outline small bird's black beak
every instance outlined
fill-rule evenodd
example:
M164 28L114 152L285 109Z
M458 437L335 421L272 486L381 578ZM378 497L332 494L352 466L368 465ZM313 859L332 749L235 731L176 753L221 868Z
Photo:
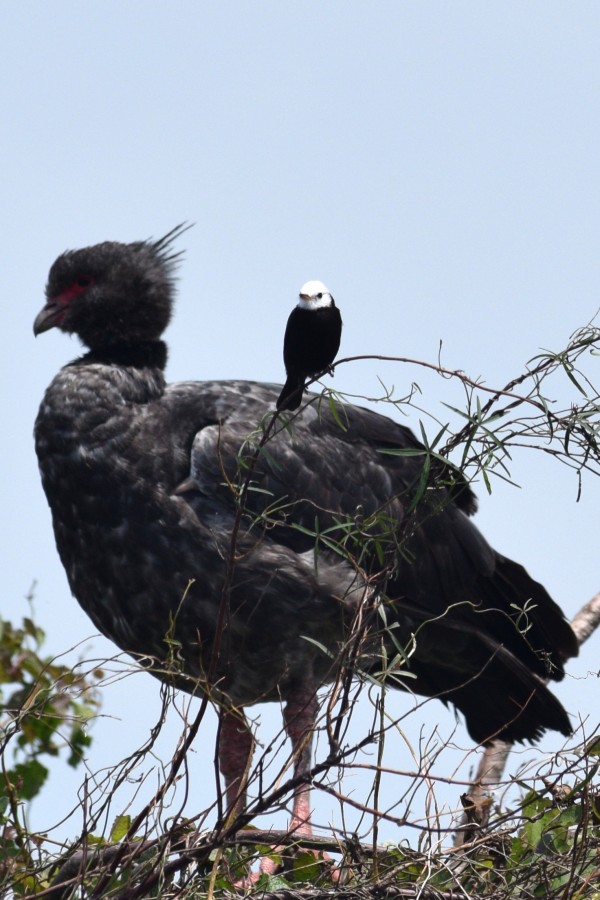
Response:
M53 301L49 301L38 314L35 319L33 327L34 337L57 326L63 311L63 308Z

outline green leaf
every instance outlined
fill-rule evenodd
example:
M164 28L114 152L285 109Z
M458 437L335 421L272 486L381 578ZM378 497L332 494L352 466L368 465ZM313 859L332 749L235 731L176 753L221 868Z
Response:
M21 800L31 800L39 793L49 774L47 768L34 758L24 763L18 763L12 770L8 772L8 776Z
M336 423L342 432L346 432L348 429L346 424L342 422L337 406L335 396L332 392L329 396L329 407L333 418Z
M128 832L131 825L131 816L127 815L118 815L115 819L111 828L110 837L111 842L119 842Z
M292 885L291 882L281 875L270 875L263 872L260 875L254 887L253 893L257 893L259 897L261 892L266 891L273 892L277 890L289 890ZM268 856L269 859L274 859L273 854L269 853Z
M566 374L575 387L579 390L581 394L587 398L588 395L583 387L576 378L574 374L574 367L570 364L565 361L563 364L563 368Z
M81 727L75 727L70 738L70 747L71 751L67 759L68 766L75 768L84 760L84 749L88 748L92 742L91 738Z
M313 852L307 850L303 850L294 855L293 861L293 879L297 882L308 882L312 884L316 882L323 870L324 860L317 857Z
M586 754L590 756L600 756L600 736L591 740L587 745L585 749Z

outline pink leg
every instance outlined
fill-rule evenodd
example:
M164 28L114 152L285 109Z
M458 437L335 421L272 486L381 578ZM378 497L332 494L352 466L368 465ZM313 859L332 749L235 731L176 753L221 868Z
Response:
M225 780L227 806L230 813L243 811L246 804L246 784L247 772L254 748L254 741L246 720L243 711L222 710L220 720L219 744L218 749L220 770Z
M304 776L311 768L313 735L318 705L314 689L304 687L290 696L284 710L284 720L287 733L292 743L294 759L294 776ZM310 787L307 783L295 789L292 816L289 830L307 836L312 834L310 802Z
M283 713L286 731L292 743L294 762L294 773L296 777L306 775L310 770L312 758L312 749L314 729L318 707L315 689L305 686L290 695ZM312 835L310 800L310 784L304 784L295 789L289 831L295 835L308 837ZM270 857L262 858L259 872L273 875L291 865L294 852L285 851L281 848L274 848L282 854L282 865L276 864ZM331 867L328 855L314 851L315 858ZM332 872L332 879L337 881L337 876Z

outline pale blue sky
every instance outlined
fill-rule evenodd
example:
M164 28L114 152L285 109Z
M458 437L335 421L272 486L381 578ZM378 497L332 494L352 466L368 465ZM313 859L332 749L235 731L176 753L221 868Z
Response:
M591 320L600 305L600 56L600 6L594 2L253 2L59 2L4 5L0 11L3 247L1 270L4 300L3 406L4 580L2 615L20 618L29 585L37 579L36 610L52 652L60 653L93 634L92 626L72 598L56 553L30 434L42 392L58 368L78 353L78 345L56 331L33 342L32 330L49 266L61 251L111 238L126 241L160 235L185 219L197 223L184 237L176 319L169 330L171 379L240 377L280 381L282 330L302 282L315 278L325 281L343 311L343 356L370 352L435 360L442 340L444 363L501 387L542 347L560 350L573 330ZM492 497L483 497L477 523L498 550L521 561L571 615L599 589L597 521L599 483L590 477L578 504L573 473L532 453L515 455L514 475L520 490L496 481ZM141 674L107 690L89 761L91 771L107 765L142 743L158 709L158 683ZM364 362L338 369L335 388L370 397L380 393L378 376L403 395L413 380L423 387L422 407L448 418L440 402L461 403L460 388L409 366ZM597 722L598 636L594 637L557 692L570 711ZM47 829L74 805L81 775L55 779L34 809L34 826ZM211 729L201 735L191 769L192 812L211 801ZM434 702L405 721L413 741L437 723L449 734L453 718ZM409 769L411 762L400 744L388 764ZM111 644L100 639L86 643L98 657L112 653ZM329 800L321 800L318 821L339 817ZM412 701L397 694L388 701L398 716ZM76 818L60 832L73 835L81 823ZM388 787L392 796L405 790L396 778ZM168 756L177 732L174 726L163 753ZM552 736L543 745L548 752L561 744ZM468 749L470 740L460 731L456 741ZM406 420L418 429L418 411Z

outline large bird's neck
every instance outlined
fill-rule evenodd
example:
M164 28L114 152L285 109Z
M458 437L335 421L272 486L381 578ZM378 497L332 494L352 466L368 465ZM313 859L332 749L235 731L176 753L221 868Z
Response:
M133 345L121 344L92 350L61 369L46 391L35 426L36 442L40 458L50 474L60 477L60 469L85 465L85 454L92 451L95 465L113 465L116 452L122 453L145 418L148 406L160 400L165 391L164 364L166 360L166 346L161 342Z
M151 370L155 369L164 370L167 362L167 345L162 341L151 341L131 343L124 342L101 345L91 350L78 360L76 364L85 365L96 363L128 368Z

